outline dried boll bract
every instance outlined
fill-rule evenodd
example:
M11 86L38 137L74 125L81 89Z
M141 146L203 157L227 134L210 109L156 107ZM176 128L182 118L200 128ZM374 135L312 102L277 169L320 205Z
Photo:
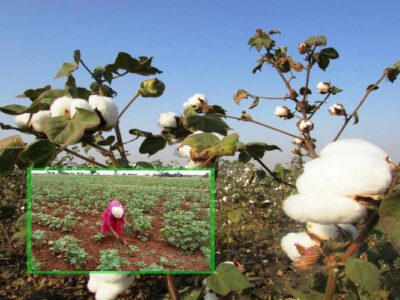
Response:
M319 243L313 240L308 234L304 232L299 232L301 233L289 233L282 238L281 241L281 247L282 249L288 256L292 261L296 262L300 261L301 257L298 246L305 248L305 249L310 248L314 246L318 246L320 244Z
M327 82L319 82L316 87L317 87L318 92L321 94L326 94L331 91L331 84Z

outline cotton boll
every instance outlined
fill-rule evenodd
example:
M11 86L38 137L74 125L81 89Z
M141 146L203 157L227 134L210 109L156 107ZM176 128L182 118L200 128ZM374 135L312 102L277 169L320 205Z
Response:
M77 108L80 108L93 112L93 109L89 103L89 102L83 99L76 98L78 99L73 99L71 103L71 117L73 118L76 112L77 112Z
M17 115L14 120L17 127L21 129L25 129L29 128L29 122L30 114L28 113L22 113L24 114Z
M315 222L321 224L355 223L360 219L366 216L367 211L366 207L360 204L356 201L350 198L338 195L326 193L316 193L314 194L299 194L288 197L283 203L283 210L289 217L300 222Z
M50 110L46 110L44 111L40 111L32 115L31 122L31 124L34 130L38 132L44 132L45 128L45 126L49 121L51 118L51 112Z
M105 282L101 283L101 284L97 290L96 295L96 300L113 300L117 298L117 296L126 290L132 282L134 278L133 276L128 276L124 275L124 278L116 282L112 283Z
M189 160L188 164L184 167L187 168L202 168L204 163L203 161L198 161L196 162L192 160Z
M315 235L318 239L323 240L335 240L339 235L338 226L330 224L325 225L316 223L314 222L307 222L306 226L308 233Z
M111 130L116 124L118 120L118 109L114 102L113 102L112 98L101 96L95 95L93 95L89 97L89 103L93 109L95 109L101 114L102 118L106 121L106 125L104 126L104 130Z
M317 242L312 240L308 234L304 232L299 232L301 233L290 233L285 236L281 239L281 247L282 249L288 256L292 261L296 262L300 261L301 255L298 250L296 246L296 244L305 248L309 248L318 245L318 243Z
M344 230L350 233L352 237L353 241L354 241L358 238L359 234L359 232L357 228L354 225L350 224L338 224L339 227Z
M381 157L386 159L387 155L383 150L371 143L367 141L360 139L345 139L330 143L321 150L320 155L321 157L325 157L335 155L355 155L362 154Z
M207 98L202 94L195 94L187 100L187 104L191 106L197 107L198 108L201 104L206 103L207 103Z
M176 119L177 115L173 112L164 112L166 113L161 113L159 117L159 126L162 127L172 128L176 128L178 124Z
M55 100L52 104L50 108L51 114L52 117L63 116L65 115L68 118L70 118L71 110L71 104L73 99L70 97L64 96Z
M323 157L307 162L304 166L304 173L297 179L296 186L300 193L312 193L327 192L345 196L356 195L369 195L380 194L386 191L392 181L392 173L390 165L385 159L377 156L373 156L366 154L360 153L357 155L332 155L327 157Z

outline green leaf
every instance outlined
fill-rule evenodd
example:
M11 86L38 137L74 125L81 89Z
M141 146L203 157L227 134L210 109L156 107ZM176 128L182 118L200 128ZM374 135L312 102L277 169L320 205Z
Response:
M378 212L380 217L379 222L380 225L384 231L387 237L390 241L399 254L400 252L400 230L399 232L400 224L400 190L399 190L392 193L383 199Z
M194 131L200 130L206 132L215 132L219 133L223 135L226 135L229 128L229 126L222 120L218 117L213 115L206 115L202 116L198 115L190 115L187 119L188 129Z
M65 144L69 145L78 143L82 137L86 129L96 128L100 123L100 119L96 113L88 111L84 109L77 108L77 111L73 119L68 119L64 116L62 116L51 118L47 125L46 124L45 132L47 136L51 142L61 144Z
M51 89L51 86L49 85L44 86L46 87L35 89L29 89L23 92L24 93L15 97L19 98L28 98L32 101L35 101L41 94Z
M37 98L37 102L45 103L49 105L50 105L58 98L65 96L68 93L64 90L66 89L52 89L43 93Z
M73 58L74 56L74 60L77 65L79 65L81 57L81 55L80 50L75 50L74 53Z
M337 59L339 57L339 53L334 48L330 47L329 48L325 48L320 51L320 53L321 53L327 56L331 59Z
M343 91L343 90L335 86L332 86L331 88L331 92L334 96L335 95Z
M201 152L206 150L220 142L219 138L214 135L215 134L207 133L199 133L201 134L197 134L189 136L182 141L180 145L182 146L187 145L191 146L195 152Z
M48 166L56 157L58 155L59 151L55 145L48 140L38 140L27 146L25 150L20 153L21 159L25 161L29 161L33 163L33 167L37 167L39 168Z
M90 93L92 92L86 89L87 88L77 87L76 90L77 93L76 97L82 99L88 100L88 99L92 93Z
M138 136L148 137L152 137L154 135L150 132L144 131L137 129L130 129L129 132L130 134Z
M286 176L287 172L288 174L288 169L284 168L281 164L277 163L275 167L274 172L279 179L284 180Z
M191 291L189 292L191 293L187 293L183 296L182 300L196 300L200 299L201 293L202 293L202 289L196 289Z
M0 140L0 176L5 176L14 170L15 164L19 157L19 153L26 147L22 139L19 135L13 135L15 136L10 136L4 139Z
M234 155L236 150L236 146L239 140L239 136L235 133L224 137L223 139L216 144L207 149L207 152L215 156L230 156Z
M241 208L236 209L232 210L226 215L228 216L228 220L233 223L237 223L241 220L243 215L245 214L246 210Z
M245 152L240 152L238 159L241 162L246 163L250 161L252 157L251 155Z
M264 170L256 170L256 174L257 178L261 180L265 178L267 174L266 173Z
M328 66L330 62L329 56L326 55L322 53L319 53L317 61L318 65L321 69L325 71Z
M362 260L355 257L349 257L346 262L345 269L346 276L353 282L363 287L372 295L374 291L379 290L380 284L380 272L378 268L373 264L367 261Z
M307 87L307 91L305 87L301 87L303 88L300 88L299 93L302 95L308 94L312 94L312 91L308 88Z
M66 76L70 75L70 74L78 68L78 64L74 62L75 63L64 63L60 69L57 73L55 77L55 79Z
M264 47L267 49L271 49L275 45L275 41L271 39L269 35L267 33L261 32L260 34L256 34L255 36L249 39L248 44L252 49L253 47L256 48L258 52L259 51Z
M152 57L148 58L143 56L139 57L139 59L133 58L129 53L120 52L117 56L114 63L105 66L105 72L112 72L118 74L118 69L124 70L130 73L134 73L145 76L159 74L163 72L151 65L152 61Z
M0 111L6 114L13 115L18 115L26 112L29 108L29 107L13 104L12 105L8 105L1 107L0 106Z
M269 31L268 34L272 35L273 34L280 34L281 32L281 31L277 29L273 29Z
M311 46L315 45L320 46L325 46L327 43L327 39L326 37L321 35L322 36L312 36L305 41L303 42Z
M359 116L357 112L355 113L354 114L354 121L353 125L357 124L359 121Z
M116 160L118 165L116 166L119 168L127 168L131 167L129 165L129 161L127 159L121 158L119 158Z
M239 291L254 286L249 283L246 277L241 273L239 271L233 264L227 263L222 263L217 266L215 273L207 277L207 285L210 289L219 294L225 297L229 292L234 291Z
M12 240L17 240L22 244L26 243L27 227L27 221L26 213L23 213L18 219L15 226L17 230L16 232L13 236Z
M304 292L300 290L296 290L292 288L286 284L285 287L286 291L293 296L300 300L320 300L324 299L324 294L316 291Z
M226 110L222 107L218 105L214 105L210 106L212 107L212 113L225 115L226 114Z
M163 136L158 135L156 136L146 137L142 143L139 149L139 152L143 154L149 154L149 156L150 156L156 153L160 150L164 149L166 145L166 141Z
M265 143L258 142L255 142L251 143L245 144L245 148L246 152L254 158L262 158L264 155L265 151L269 151L278 150L282 151L278 146L274 145L269 145Z
M77 90L75 78L71 75L68 75L67 78L67 82L66 80L65 87L66 93L70 95L72 98L76 98L77 96Z

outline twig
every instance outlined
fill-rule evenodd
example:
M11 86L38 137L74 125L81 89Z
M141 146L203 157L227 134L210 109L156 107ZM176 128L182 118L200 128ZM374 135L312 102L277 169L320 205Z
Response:
M277 181L293 188L297 188L295 186L283 180L276 176L276 174L271 170L258 158L253 158L272 176L276 181Z
M318 105L311 114L308 118L310 120L314 115L320 108L323 104L325 104L331 94L330 91L326 96L323 101L318 104Z
M1 122L0 123L0 128L4 130L14 130L24 133L25 133L27 132L19 128L11 126L12 125L5 124Z
M128 103L121 112L118 117L118 121L121 117L133 102L141 95L139 91L138 91Z
M330 267L328 274L328 278L326 292L324 298L324 300L332 300L334 296L336 290L337 282L338 275L339 271L336 267L332 267L331 269Z
M109 157L111 161L114 166L114 167L118 167L118 163L115 157L113 152L106 149L96 144L91 141L87 140L84 140L85 144L86 143L97 150L103 155Z
M95 79L97 82L96 78L94 78L94 74L87 66L81 58L80 61L80 62L84 68L88 71L94 80Z
M340 136L348 124L351 119L356 115L358 111L361 107L371 92L386 78L387 74L386 70L381 77L375 83L371 85L367 88L366 92L358 105L352 113L352 114L347 117L346 118L344 123L337 134L333 141L336 141Z
M75 156L90 163L98 166L101 167L107 168L107 166L89 158L82 155L76 152L66 148L63 150L70 154Z
M215 114L221 117L226 118L235 119L241 121L253 123L261 126L281 133L295 138L299 138L303 140L305 138L300 137L290 133L277 128L271 126L260 122L252 119L246 120L241 119L243 118L232 116L220 114Z
M262 96L259 96L251 94L248 96L254 99L259 98L257 99L273 100L283 100L290 99L290 97L289 96L279 97Z
M172 274L168 274L166 275L167 285L167 289L168 287L169 294L172 300L178 300L180 299L178 291L175 280Z
M124 148L124 144L122 138L121 132L119 126L119 122L117 122L114 129L115 129L117 141L118 146L117 149L121 156L121 158L125 159L126 161L127 157Z

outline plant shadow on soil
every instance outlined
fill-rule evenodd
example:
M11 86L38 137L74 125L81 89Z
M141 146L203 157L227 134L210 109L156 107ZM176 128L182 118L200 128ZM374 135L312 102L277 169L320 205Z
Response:
M40 271L96 271L97 266L100 264L100 250L107 249L117 249L120 256L127 259L129 263L121 265L121 271L138 271L153 264L164 266L160 261L161 257L166 258L168 262L162 271L210 271L209 262L202 252L198 249L191 251L184 251L172 245L165 240L160 230L163 225L163 206L164 199L160 199L154 210L151 230L147 231L148 241L143 241L137 237L134 233L126 234L127 245L124 245L121 240L118 240L111 235L106 235L99 243L92 239L96 235L101 232L98 223L102 218L102 211L94 215L78 212L73 213L75 218L80 217L80 220L86 220L85 224L77 221L70 231L63 232L59 230L53 230L48 227L35 223L34 218L32 221L32 232L42 230L46 232L45 241L54 241L66 235L72 235L79 240L78 244L82 248L91 256L86 260L86 264L78 270L72 265L65 261L61 254L56 256L47 244L37 244L32 241L32 254L35 258L35 261L40 263ZM135 246L139 249L133 253L130 251L129 246ZM68 208L67 204L60 204L57 208ZM51 215L54 210L50 208L45 212ZM65 213L59 214L59 216L64 218ZM168 263L173 263L173 266Z

